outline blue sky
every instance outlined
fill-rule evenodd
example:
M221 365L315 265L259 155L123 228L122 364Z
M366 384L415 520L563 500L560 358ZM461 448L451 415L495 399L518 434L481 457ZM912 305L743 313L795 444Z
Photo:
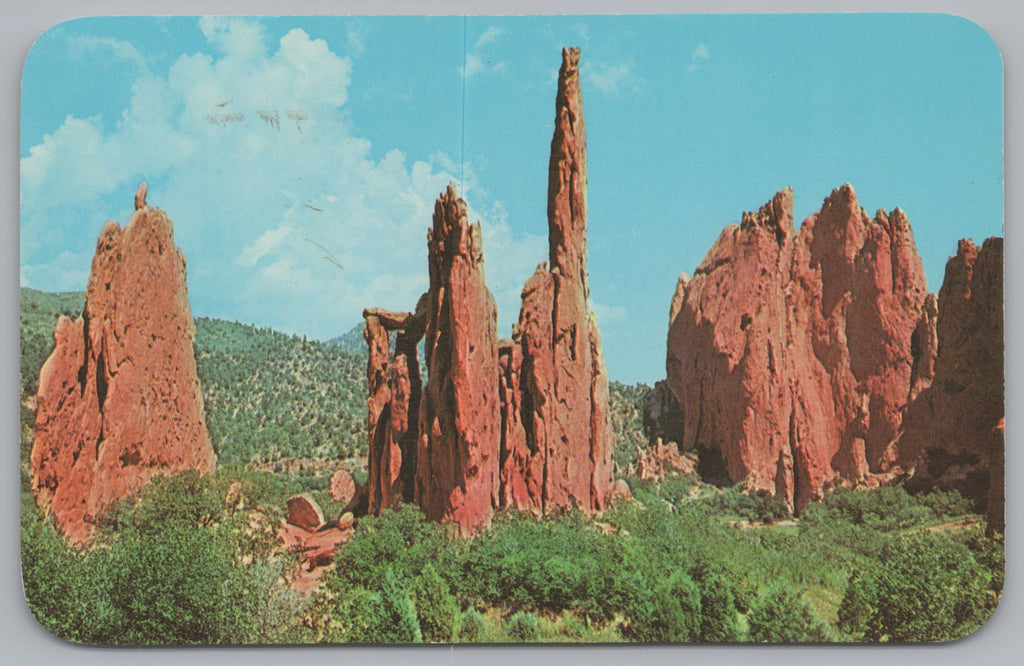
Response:
M106 219L128 220L137 183L149 181L149 202L168 211L187 257L192 312L328 339L353 327L369 304L409 310L427 283L425 235L435 197L453 179L483 227L486 278L498 302L500 335L511 333L522 285L546 254L546 180L560 47L581 45L589 175L589 261L592 307L598 315L610 377L624 382L652 382L663 377L668 308L677 275L694 269L722 229L787 185L794 187L798 221L814 212L833 188L850 181L867 212L899 206L908 213L932 291L940 287L944 265L959 238L1002 235L1002 77L1000 55L986 33L968 21L940 14L584 17L96 18L61 23L41 36L27 58L22 90L21 284L45 290L83 290L97 236Z

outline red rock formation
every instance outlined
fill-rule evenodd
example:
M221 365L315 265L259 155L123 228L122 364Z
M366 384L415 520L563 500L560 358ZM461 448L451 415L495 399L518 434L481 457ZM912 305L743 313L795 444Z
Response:
M579 86L578 49L563 51L549 174L550 271L543 264L525 285L519 323L512 339L497 343L495 305L485 284L479 226L469 225L465 204L451 186L436 203L433 228L428 233L430 288L414 316L367 310L367 340L370 345L370 497L385 496L399 462L405 470L406 448L396 458L385 434L397 418L408 438L412 428L413 405L419 397L418 385L409 384L407 413L395 406L392 385L384 380L394 362L388 357L386 328L402 331L411 350L423 334L429 378L419 405L414 499L430 518L456 520L465 534L488 524L494 508L508 506L539 514L572 506L591 512L605 507L612 489L612 443L607 383L598 331L587 305L585 136ZM375 512L389 503L371 500L370 511Z
M422 335L422 317L409 313L394 313L379 309L364 310L366 325L364 336L368 344L367 380L369 389L368 406L368 510L376 514L383 508L393 508L400 500L411 501L414 486L416 453L415 448L420 391L419 365L416 346ZM394 355L390 347L390 332L398 330Z
M550 271L542 264L524 287L522 307L514 341L522 351L519 382L523 395L521 406L527 448L505 447L516 460L504 468L510 472L506 482L526 488L542 478L541 511L573 505L586 512L604 508L612 485L612 442L608 400L608 387L598 331L588 307L589 290L586 263L586 140L578 69L579 49L564 49L556 102L555 126L549 166L548 214ZM515 506L536 510L535 494ZM540 457L544 473L539 475Z
M307 530L282 520L278 528L277 535L282 549L297 553L298 559L295 567L287 577L288 583L295 589L304 594L310 594L318 588L323 577L333 566L333 560L337 550L351 539L353 533L352 520L340 521L336 524L329 524L315 531Z
M938 346L930 386L921 390L907 410L904 432L896 444L898 460L907 467L917 466L912 482L916 484L939 484L958 488L966 495L985 502L988 497L990 529L1002 531L1003 491L1004 346L1003 327L1003 254L1001 238L989 238L980 248L968 239L960 240L957 254L948 261L937 304L938 322L931 325Z
M39 506L55 515L59 526L73 541L88 539L99 514L110 504L139 489L154 476L193 468L204 474L214 469L216 460L206 433L203 405L193 352L194 325L187 297L184 255L174 244L172 223L163 211L146 205L144 185L136 197L136 211L124 229L111 220L101 232L93 262L82 316L74 322L61 317L55 331L56 347L40 373L35 440L31 456L33 490Z
M425 355L429 378L420 406L415 499L430 519L453 519L467 533L489 524L492 511L499 503L500 423L496 307L484 279L480 225L469 224L465 202L458 198L451 184L436 204L432 228L428 233L430 287L426 306Z
M683 447L719 451L729 478L749 489L783 494L798 509L839 478L857 482L892 470L896 456L890 444L900 431L902 411L911 395L913 380L926 375L928 345L911 346L925 307L926 290L923 270L906 217L899 209L868 219L849 184L832 191L820 211L806 220L797 234L793 232L791 189L781 191L756 213L745 213L741 224L727 226L690 280L681 279L674 296L668 343L668 383L684 412Z

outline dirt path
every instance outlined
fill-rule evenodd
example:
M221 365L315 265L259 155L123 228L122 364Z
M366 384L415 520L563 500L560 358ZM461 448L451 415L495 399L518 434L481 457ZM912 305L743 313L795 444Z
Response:
M959 519L921 528L918 528L905 532L905 534L916 534L924 532L939 532L969 528L982 522L982 517L977 515L972 515Z

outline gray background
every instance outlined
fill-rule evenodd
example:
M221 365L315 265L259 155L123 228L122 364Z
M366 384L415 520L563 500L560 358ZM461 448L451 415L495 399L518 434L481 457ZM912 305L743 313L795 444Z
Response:
M55 23L82 16L148 14L541 14L718 12L886 12L903 11L953 13L974 21L989 32L1003 55L1005 83L1006 339L1007 414L1007 478L1024 477L1024 459L1017 450L1021 437L1016 415L1022 401L1020 387L1022 357L1012 342L1021 334L1024 309L1014 295L1024 276L1015 260L1017 223L1011 221L1022 212L1022 167L1017 155L1023 145L1020 116L1024 106L1024 9L1010 0L855 0L793 0L765 2L750 0L682 0L498 1L492 0L390 0L375 4L345 0L149 0L35 0L31 2L0 1L0 212L0 422L4 441L0 469L0 663L124 664L231 663L271 664L290 661L370 660L382 664L414 662L419 666L481 663L496 666L532 661L598 665L643 661L645 666L686 662L714 663L853 664L1007 664L1024 662L1024 603L1022 599L1020 511L1023 496L1013 482L1007 484L1008 560L1004 598L990 622L972 637L947 645L899 646L695 646L443 647L205 648L145 649L80 647L55 638L37 625L24 602L20 576L18 453L18 242L20 77L24 59L36 37Z

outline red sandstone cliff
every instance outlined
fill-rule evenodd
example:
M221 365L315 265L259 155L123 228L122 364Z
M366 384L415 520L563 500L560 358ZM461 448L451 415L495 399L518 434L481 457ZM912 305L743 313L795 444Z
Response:
M949 259L937 304L937 324L933 326L937 350L931 385L922 390L907 410L904 432L897 442L899 459L916 465L914 483L929 484L934 483L959 488L965 495L988 502L990 532L1003 530L1004 376L1003 296L1003 251L1001 238L988 238L980 248L967 238L959 242L957 254Z
M744 214L742 224L726 227L690 280L681 277L673 303L668 342L668 384L683 410L682 447L719 451L728 477L748 489L782 494L799 510L807 501L820 496L822 488L843 479L856 483L899 472L892 442L900 431L903 410L911 397L913 384L931 364L929 345L911 345L922 318L927 294L923 270L906 216L898 209L869 218L859 205L852 187L846 185L833 191L820 210L793 233L792 190L783 190L757 212Z
M193 353L194 325L187 297L184 255L174 244L172 223L163 211L146 205L144 184L136 197L136 211L124 229L112 220L103 228L92 265L83 315L73 322L63 316L56 325L54 350L40 374L35 440L31 455L32 483L37 503L56 517L59 526L70 538L81 541L89 537L99 514L113 502L140 488L154 476L192 468L206 474L214 469L216 460L206 434L203 404Z

